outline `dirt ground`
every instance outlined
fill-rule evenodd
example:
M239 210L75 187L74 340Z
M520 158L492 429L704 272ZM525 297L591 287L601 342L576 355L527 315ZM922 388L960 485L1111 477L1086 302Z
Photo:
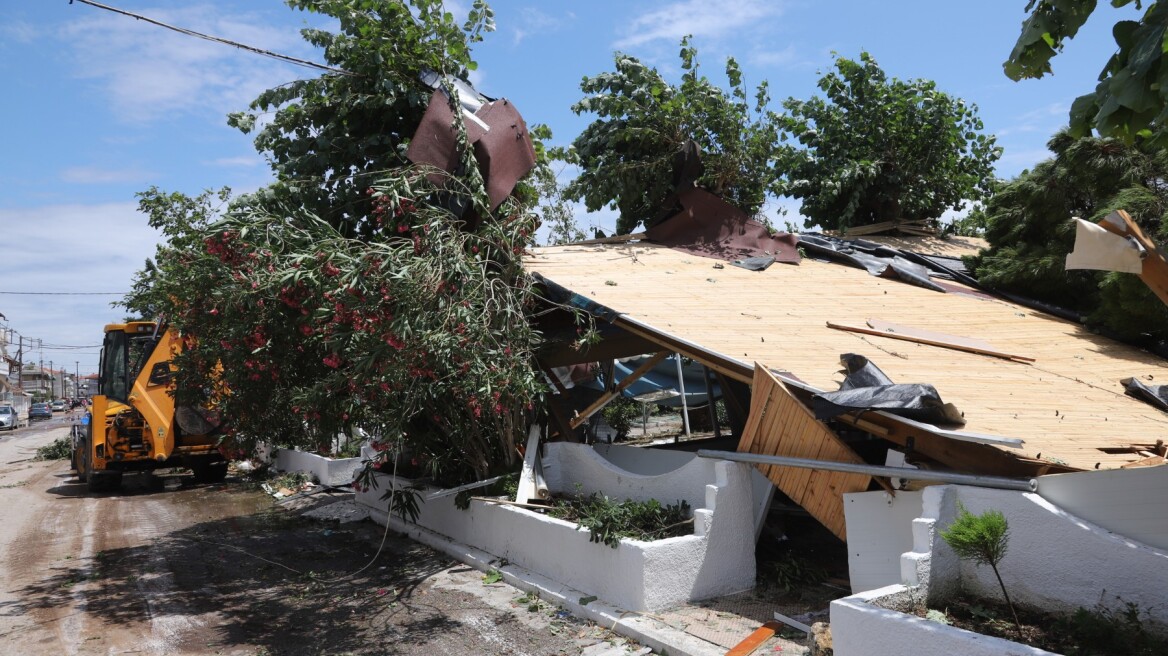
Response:
M189 475L127 476L119 493L88 495L63 461L34 461L35 448L68 434L68 419L58 418L0 436L0 640L3 652L33 656L67 654L226 654L230 655L371 654L581 654L595 656L644 653L648 650L500 583L485 584L482 574L414 542L394 536L372 522L337 524L306 519L233 474L224 485L196 485Z

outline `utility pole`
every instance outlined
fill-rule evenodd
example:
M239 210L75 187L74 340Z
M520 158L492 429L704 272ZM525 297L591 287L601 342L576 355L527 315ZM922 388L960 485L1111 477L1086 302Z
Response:
M50 401L56 397L56 391L55 376L53 368L53 361L50 360L49 374L50 380L50 389L49 391Z
M79 391L79 361L75 361L74 393L73 396L74 400L80 396Z

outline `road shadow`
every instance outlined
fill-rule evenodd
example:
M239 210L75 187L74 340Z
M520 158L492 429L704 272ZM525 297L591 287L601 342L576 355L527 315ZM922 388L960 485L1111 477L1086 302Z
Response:
M171 494L176 504L207 503L208 514L228 515L167 533L136 546L100 552L92 557L58 562L36 582L11 591L20 601L0 607L0 614L17 615L44 609L70 608L81 600L79 610L97 622L149 633L151 624L170 618L199 618L192 625L207 624L184 638L188 644L175 645L175 653L212 653L247 646L268 654L391 654L407 643L409 654L463 626L447 612L452 602L423 590L426 580L454 563L447 557L368 522L340 525L315 522L284 510L239 483L230 480L224 484L170 490L149 484L117 493L132 503L136 496ZM62 497L88 496L83 484L68 476L49 491ZM238 508L263 508L235 514L221 505ZM384 543L381 553L371 565L362 570Z
M162 472L127 472L123 474L121 485L118 489L90 493L85 482L80 481L72 471L68 471L52 474L59 482L44 491L49 494L60 497L72 498L87 497L145 496L172 493L178 490L201 488L217 489L232 493L244 493L249 492L241 479L230 477L221 483L198 483L192 473L167 470Z

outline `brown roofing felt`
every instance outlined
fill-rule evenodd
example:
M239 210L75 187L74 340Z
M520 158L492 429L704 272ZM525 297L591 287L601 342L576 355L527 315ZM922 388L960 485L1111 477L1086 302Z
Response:
M474 121L464 121L468 143L473 145L476 159L486 183L492 209L496 208L511 192L517 181L530 171L535 162L534 149L524 121L515 107L505 99L483 103L474 114L485 127ZM431 165L452 173L459 165L456 134L453 125L453 115L447 96L440 90L436 90L432 95L423 118L410 143L406 156L415 163ZM441 180L438 176L431 176L432 181L438 184Z
M964 431L1025 440L1024 448L1002 450L1032 458L1053 459L1079 469L1113 468L1142 459L1130 447L1154 443L1168 429L1168 415L1125 394L1120 380L1131 376L1154 383L1168 381L1168 361L1092 333L1075 324L1000 299L934 291L870 275L862 269L805 259L799 265L777 264L764 271L751 271L659 245L643 243L537 248L524 260L529 270L661 334L701 346L741 372L756 361L771 369L788 371L804 382L827 392L838 389L841 353L864 354L896 383L927 383L935 386L942 399L964 412ZM829 328L827 322L864 326L872 318L918 329L983 340L1001 351L1035 359L1033 363Z
M782 263L798 263L797 236L785 232L772 234L764 225L751 219L742 211L709 192L696 188L678 191L677 198L681 211L654 225L645 232L645 240L702 256L719 258L730 261L759 256L769 256Z

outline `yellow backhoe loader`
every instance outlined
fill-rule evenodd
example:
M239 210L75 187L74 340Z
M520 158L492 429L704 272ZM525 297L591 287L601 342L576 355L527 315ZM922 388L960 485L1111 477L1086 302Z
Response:
M105 325L99 376L99 393L93 397L87 424L74 431L72 463L79 480L86 483L90 492L118 489L124 472L147 471L162 468L185 467L191 469L198 482L219 482L226 476L228 463L219 451L219 423L214 413L202 408L177 407L173 396L172 359L182 346L178 334L155 321Z

